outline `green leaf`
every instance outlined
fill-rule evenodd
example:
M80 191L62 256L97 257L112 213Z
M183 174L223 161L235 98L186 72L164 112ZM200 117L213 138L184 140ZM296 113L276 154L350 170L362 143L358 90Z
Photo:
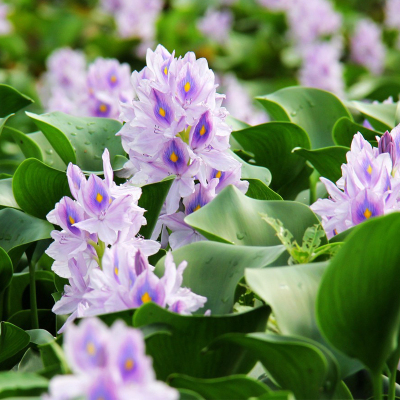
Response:
M376 136L381 136L383 133L366 128L362 125L356 123L345 117L338 120L334 126L332 131L333 138L336 144L341 146L350 147L354 136L358 132L360 132L366 140L376 146L377 144L376 140Z
M259 396L269 392L268 387L263 383L243 375L235 375L221 378L207 379L201 379L179 374L172 374L168 379L169 384L173 387L181 389L187 389L195 391L203 397L208 400L233 399L238 400L246 400L250 397Z
M1 101L0 112L0 119L14 113L23 108L27 106L33 102L33 100L18 91L12 87L4 84L0 84L0 97Z
M71 196L66 175L65 173L50 167L37 159L31 158L22 162L15 173L13 179L13 192L18 205L27 213L39 218L45 219L48 212L54 209L56 203L60 201L63 196Z
M13 278L9 287L6 306L7 314L20 326L24 325L25 329L32 329L31 325L31 321L27 312L30 307L29 296L29 287L30 283L29 278L29 272L23 272L21 273L14 273ZM42 319L47 319L51 324L52 316L45 313L50 310L54 304L51 294L55 292L54 279L53 277L54 273L49 271L36 271L35 275L36 285L36 292L41 294L37 296L38 309L44 309L40 312L45 316L38 316ZM49 327L48 331L54 331L54 327ZM18 312L25 313L21 315L22 314L17 315Z
M52 341L38 346L43 364L48 371L49 369L49 378L55 375L71 373L66 359L65 354L61 346L57 343L57 339Z
M317 326L315 315L315 299L322 276L327 266L326 262L321 263L303 264L284 268L280 267L272 267L264 269L246 269L245 274L246 282L255 293L271 307L276 318L281 333L285 335L294 335L308 338L320 343L325 347L329 348L335 356L340 366L342 377L350 375L362 367L360 363L355 360L351 360L333 349L329 345L322 336Z
M295 200L299 193L305 190L309 190L310 184L310 177L314 170L312 167L307 164L305 164L302 170L299 175L290 181L286 184L279 190L279 194L281 195L284 200Z
M21 211L9 208L0 210L0 247L1 247L8 252L16 247L28 244L42 239L46 239L50 238L50 233L53 229L53 225L48 222L26 214Z
M333 357L328 352L321 349L319 344L309 340L297 337L281 336L262 333L252 333L247 335L239 334L228 334L221 337L214 342L210 348L213 350L223 343L227 342L237 344L250 352L255 358L261 362L266 370L268 375L283 389L292 391L297 399L317 399L327 397L331 397L338 381L338 367Z
M349 150L351 150L347 147L339 146L334 146L330 147L322 148L315 150L309 150L301 148L295 149L294 153L299 155L305 159L310 162L320 175L328 179L333 182L335 182L342 176L341 165L346 162L346 155Z
M188 266L183 275L183 287L191 288L194 293L207 297L207 302L203 308L197 312L202 315L206 309L211 309L212 315L219 314L226 314L231 312L234 302L234 296L237 284L243 276L245 268L261 268L271 264L279 258L285 250L283 246L264 247L246 246L234 246L226 244L214 242L203 241L185 246L172 252L176 266L183 261L188 261ZM165 257L156 264L156 272L158 276L163 276Z
M15 142L20 148L26 159L27 158L35 158L43 162L43 155L41 150L37 143L28 135L14 128L10 127L5 127L5 132L9 132Z
M174 180L174 177L169 177L159 182L155 183L146 185L142 187L142 194L138 202L138 205L146 210L145 215L148 224L141 227L140 234L149 240L156 224L164 202L171 186Z
M259 200L282 200L282 197L271 189L261 181L258 179L246 179L249 183L249 187L245 195L251 198Z
M271 183L271 172L266 168L251 164L248 163L242 159L235 153L228 150L228 153L234 158L242 164L241 173L241 180L257 179L267 186Z
M20 208L15 200L12 189L12 178L8 178L4 179L0 179L0 206L9 207L18 209Z
M185 389L180 389L178 390L180 395L179 400L205 400L204 398L197 393L191 390Z
M275 392L270 392L256 398L251 398L248 400L295 400L295 398L292 392L286 391L273 391Z
M344 117L352 118L348 110L340 100L333 94L319 89L299 87L288 87L266 96L256 98L267 110L270 115L277 121L290 121L302 127L308 134L311 140L312 148L319 148L333 145L333 141L331 137L332 128L339 118Z
M296 240L300 243L307 227L319 223L318 219L306 205L294 202L278 201L267 201L255 200L245 196L233 186L229 186L222 191L213 201L185 218L185 222L192 226L206 237L211 240L233 244L256 246L272 246L281 244L273 229L261 219L260 213L267 214L273 218L280 219L284 225L293 235ZM325 238L323 244L327 243Z
M40 149L42 153L43 159L42 161L46 164L54 168L64 171L66 170L67 166L58 154L51 145L47 139L42 132L39 131L37 132L30 133L25 136L34 141Z
M31 373L2 372L0 375L0 399L33 396L38 396L42 394L47 391L48 385L48 380L38 375Z
M30 336L30 340L32 344L33 343L37 345L41 345L52 342L55 339L53 335L49 332L43 329L33 329L31 330L27 330L26 333Z
M354 101L349 104L356 108L359 112L365 116L375 129L384 132L393 128L395 123L395 117L397 104L385 104L383 103L373 104L362 102Z
M13 356L27 347L30 341L29 335L24 331L18 327L10 323L4 321L0 323L0 369L2 368L2 364L8 359Z
M5 127L5 125L7 121L10 117L14 115L15 114L10 114L10 115L3 117L5 118L0 118L0 136L2 132Z
M349 356L359 359L375 374L379 374L391 354L396 348L400 330L400 299L397 282L400 278L399 260L400 256L400 249L397 245L400 226L400 216L397 212L386 216L375 218L356 227L346 240L342 248L330 263L323 277L318 293L316 308L318 323L326 338L337 348Z
M48 114L38 115L31 113L26 114L34 120L36 124L46 137L51 145L67 165L70 162L78 165L82 170L93 172L103 171L102 156L104 149L108 147L112 166L116 156L125 154L122 147L120 138L114 135L123 127L120 122L111 119L90 117L76 117L59 112L53 112Z
M12 262L10 258L4 249L0 248L0 293L1 293L7 288L11 281L13 273L13 267Z
M272 175L272 188L276 190L295 177L300 173L304 165L304 161L291 151L296 147L310 148L310 141L306 132L301 128L295 124L284 122L271 122L238 131L232 133L234 137L245 150L254 154L254 159L257 165L268 168Z
M150 324L159 323L170 325L173 335L155 335L146 340L146 351L153 359L153 366L158 379L164 380L172 373L189 374L193 377L204 378L215 378L237 373L247 373L254 365L254 359L245 357L244 353L235 346L225 345L217 350L203 354L202 349L208 345L217 337L223 334L231 332L245 333L265 330L270 311L269 307L261 307L244 313L220 316L202 316L196 315L188 316L170 312L150 302L141 306L134 315L134 326L139 327Z

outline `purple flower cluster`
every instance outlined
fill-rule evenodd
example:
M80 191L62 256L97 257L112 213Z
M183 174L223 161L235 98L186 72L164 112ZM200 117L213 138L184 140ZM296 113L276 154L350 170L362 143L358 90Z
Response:
M378 75L383 72L386 49L382 41L382 33L380 27L371 20L363 19L357 23L353 36L351 38L351 59L356 63L364 66L373 74Z
M229 112L233 117L250 125L258 125L269 121L267 114L260 109L257 109L253 104L253 100L245 88L238 80L234 74L227 74L221 77L221 86L222 86L226 95L226 101L223 103Z
M143 336L140 330L128 327L122 321L118 320L109 328L97 318L90 318L82 321L77 327L73 324L69 325L64 334L64 349L72 374L54 377L49 383L49 394L42 396L43 400L70 400L78 398L88 399L121 400L131 399L140 400L179 400L179 392L160 381L156 380L152 365L152 359L145 354L145 345Z
M219 10L212 8L208 8L204 16L198 20L197 26L203 35L220 44L223 45L226 43L229 37L229 33L232 27L233 19L232 13L228 10Z
M302 86L314 87L332 92L340 96L344 96L343 64L340 61L342 49L341 43L337 40L330 40L332 41L321 42L317 42L308 46L303 55L303 63L299 72L299 80Z
M386 0L385 3L385 25L390 28L392 28L396 30L400 30L400 4L399 0Z
M160 44L154 52L149 49L147 55L147 66L140 72L135 71L132 75L135 97L131 104L126 103L124 107L123 118L126 123L118 134L122 139L122 144L130 159L125 168L125 176L133 176L130 181L135 184L143 184L157 182L170 175L176 176L166 199L165 212L168 216L180 211L187 215L205 205L226 185L233 184L245 192L248 186L248 182L240 182L241 164L228 152L231 128L225 123L226 111L221 105L224 96L217 93L214 74L209 68L206 59L196 59L194 53L189 52L183 57L176 58ZM199 183L199 189L195 189L196 179ZM193 202L197 203L192 207L187 206ZM185 229L191 229L185 223ZM175 249L180 244L175 243Z
M335 184L324 178L320 178L324 184L330 197L326 199L319 199L310 208L321 217L323 226L329 238L347 229L373 217L400 210L400 171L399 167L400 157L400 124L390 132L386 132L381 138L377 138L379 148L374 148L367 142L359 132L354 137L351 145L351 149L347 154L347 164L342 164L342 176Z
M170 254L167 255L164 276L160 279L153 272L154 268L147 262L147 256L154 254L160 249L159 243L138 237L139 230L146 222L143 215L145 210L136 205L142 190L127 183L118 187L114 182L107 148L103 154L104 180L93 174L87 179L77 165L69 164L67 171L69 186L74 199L65 196L48 215L47 219L52 223L61 227L62 231L54 230L51 235L54 241L45 252L55 260L52 267L55 273L69 280L69 285L65 285L63 295L53 308L54 313L63 315L71 314L68 321L81 317L139 307L143 303L152 301L175 312L189 314L205 304L206 298L196 295L186 288L181 288L186 262L181 263L177 269Z
M12 30L12 26L10 22L9 20L8 22L7 16L9 12L9 7L8 5L1 2L1 0L0 1L0 36L9 34Z
M121 111L120 104L126 101L132 97L132 91L130 83L130 67L126 64L120 64L117 60L98 58L87 67L84 54L66 47L55 51L47 61L47 71L44 75L38 91L46 111L60 111L77 116L91 116L118 119Z
M163 0L101 0L100 5L103 11L113 15L116 24L118 35L122 38L138 38L142 40L148 45L152 42L155 36L155 31L156 23L163 6Z

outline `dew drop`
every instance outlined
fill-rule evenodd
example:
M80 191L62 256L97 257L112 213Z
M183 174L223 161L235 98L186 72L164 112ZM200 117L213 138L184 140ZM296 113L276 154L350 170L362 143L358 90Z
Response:
M85 141L84 143L85 145L89 145L92 143L89 141Z
M45 154L52 155L53 154L53 150L52 149L48 149L44 151L47 153Z
M78 130L81 130L85 128L81 126L76 126L77 131Z
M100 160L101 158L101 156L97 155L95 155L94 158L96 160Z
M246 235L246 233L241 232L237 232L236 235L238 240L243 240Z
M70 122L68 122L68 125L72 125L72 123Z
M297 112L295 111L293 111L289 114L294 117L295 116L297 115Z
M9 241L11 240L11 235L10 234L6 234L4 238L4 240Z
M71 136L77 136L77 133L75 132L71 132Z

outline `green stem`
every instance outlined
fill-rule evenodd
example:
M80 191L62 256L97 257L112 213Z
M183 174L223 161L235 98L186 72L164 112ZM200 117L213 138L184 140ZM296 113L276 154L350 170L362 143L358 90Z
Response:
M29 263L30 283L30 297L31 317L31 321L32 329L39 329L38 314L36 296L36 290L35 269L35 265L31 262Z
M392 370L389 379L389 387L388 396L388 400L394 400L395 398L396 380L396 375L397 367L393 372Z
M316 202L317 198L317 193L316 186L320 175L319 175L317 171L315 171L310 175L309 180L310 199L310 204L312 204Z
M374 396L374 400L381 400L382 398L382 387L383 385L382 380L382 376L380 372L373 374L373 384Z

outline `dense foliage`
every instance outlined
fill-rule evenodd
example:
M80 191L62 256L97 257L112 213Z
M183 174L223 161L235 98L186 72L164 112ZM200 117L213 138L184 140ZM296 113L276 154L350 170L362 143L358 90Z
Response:
M398 58L395 17L374 2L311 2L321 19L316 38L298 27L300 10L310 18L305 26L315 26L302 0L205 2L189 1L137 3L136 7L145 17L137 20L127 1L41 2L18 0L0 38L0 242L0 398L61 399L339 399L400 398L397 373L400 356L399 234L400 228L400 114L397 101L400 84L393 68ZM318 51L325 57L325 45L338 52L334 74L299 87ZM257 92L257 106L235 76L223 74L233 71ZM373 40L379 41L371 58L365 47ZM375 19L374 27L354 22L366 17ZM382 41L378 26L384 19L386 25ZM335 75L341 82L323 87ZM235 96L245 99L238 106L235 113Z

